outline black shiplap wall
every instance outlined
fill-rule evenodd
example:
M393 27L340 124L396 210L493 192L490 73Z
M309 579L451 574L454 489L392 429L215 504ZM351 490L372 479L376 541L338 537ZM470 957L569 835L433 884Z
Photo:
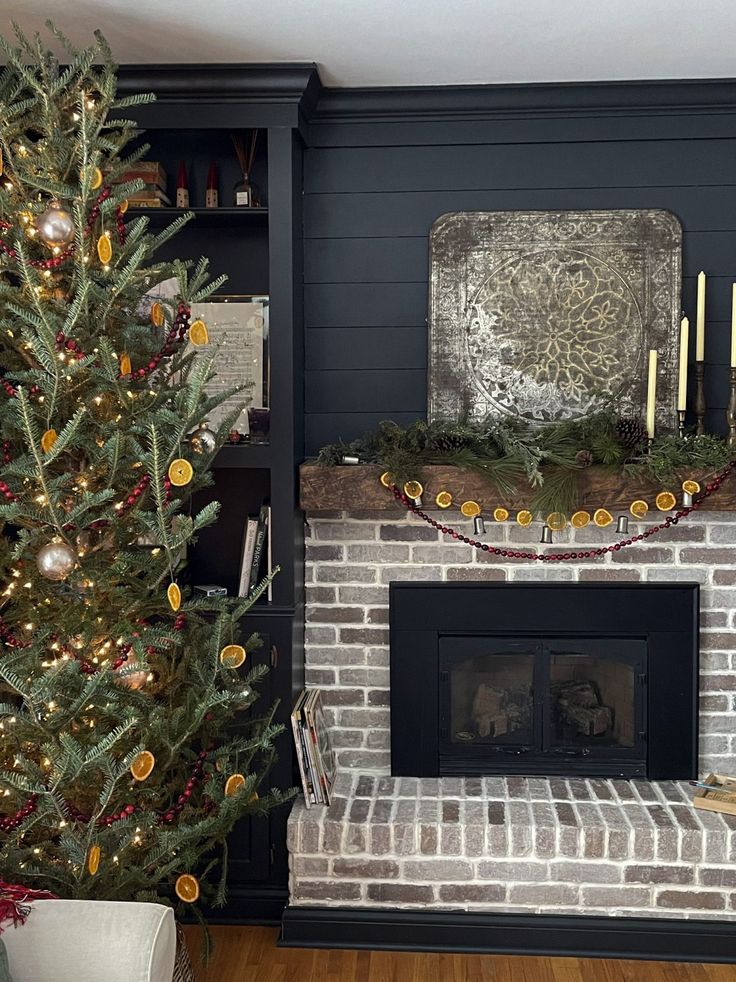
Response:
M432 90L327 92L310 127L305 175L306 452L310 454L329 441L353 438L386 417L406 423L426 413L428 234L434 220L446 211L515 209L664 208L675 212L684 226L683 305L694 326L696 277L701 268L708 273L706 346L708 421L711 430L722 430L728 394L731 282L736 279L736 82L711 82L531 87L484 90Z

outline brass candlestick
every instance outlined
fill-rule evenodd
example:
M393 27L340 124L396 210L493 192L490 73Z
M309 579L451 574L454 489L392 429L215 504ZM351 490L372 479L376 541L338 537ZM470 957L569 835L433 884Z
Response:
M732 446L736 445L736 367L731 367L730 372L730 397L728 407L726 413L726 417L729 428L728 445Z
M704 361L696 361L695 367L696 381L696 387L695 402L694 406L696 418L696 435L702 435L705 433L704 420L706 409L704 386Z

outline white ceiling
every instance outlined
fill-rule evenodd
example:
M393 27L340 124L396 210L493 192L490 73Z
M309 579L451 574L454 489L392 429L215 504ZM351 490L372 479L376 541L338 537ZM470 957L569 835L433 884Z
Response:
M736 44L736 2L732 0L413 0L63 0L0 0L1 31L7 35L11 18L32 32L50 15L75 42L85 43L96 26L103 30L120 63L315 61L326 86L430 85L734 76Z

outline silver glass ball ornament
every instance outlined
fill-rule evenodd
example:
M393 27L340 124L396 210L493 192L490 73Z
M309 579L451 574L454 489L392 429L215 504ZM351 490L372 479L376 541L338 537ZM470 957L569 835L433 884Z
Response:
M192 448L195 453L204 454L212 453L216 448L216 435L208 428L207 423L203 422L199 426L190 436L189 440Z
M62 581L71 573L77 562L77 556L75 550L65 542L59 540L50 542L43 546L38 552L36 562L40 574L47 579L54 581Z
M63 248L74 242L75 236L75 230L73 218L70 212L64 208L60 201L52 200L45 211L36 218L35 225L40 238L48 248Z

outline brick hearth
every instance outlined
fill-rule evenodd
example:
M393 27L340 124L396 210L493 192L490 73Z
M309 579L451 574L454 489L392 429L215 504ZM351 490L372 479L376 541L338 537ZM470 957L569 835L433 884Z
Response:
M389 760L388 583L395 580L556 580L697 581L701 583L701 653L700 770L736 773L736 514L710 513L662 533L655 542L608 556L601 562L544 567L528 561L490 559L397 510L395 517L384 513L308 515L306 683L322 687L341 772L331 808L294 806L289 827L292 904L332 904L586 913L608 913L736 919L736 873L726 865L736 859L736 820L693 810L687 784L531 778L438 779L390 778ZM488 542L535 545L539 532L509 524L489 525ZM556 543L607 544L613 539L609 531L593 528L556 535ZM454 525L472 535L467 522Z
M342 773L330 809L295 806L289 824L292 904L456 908L512 912L601 913L736 919L736 868L726 865L736 859L736 818L693 810L689 786L677 783L587 779L501 777L421 779Z

